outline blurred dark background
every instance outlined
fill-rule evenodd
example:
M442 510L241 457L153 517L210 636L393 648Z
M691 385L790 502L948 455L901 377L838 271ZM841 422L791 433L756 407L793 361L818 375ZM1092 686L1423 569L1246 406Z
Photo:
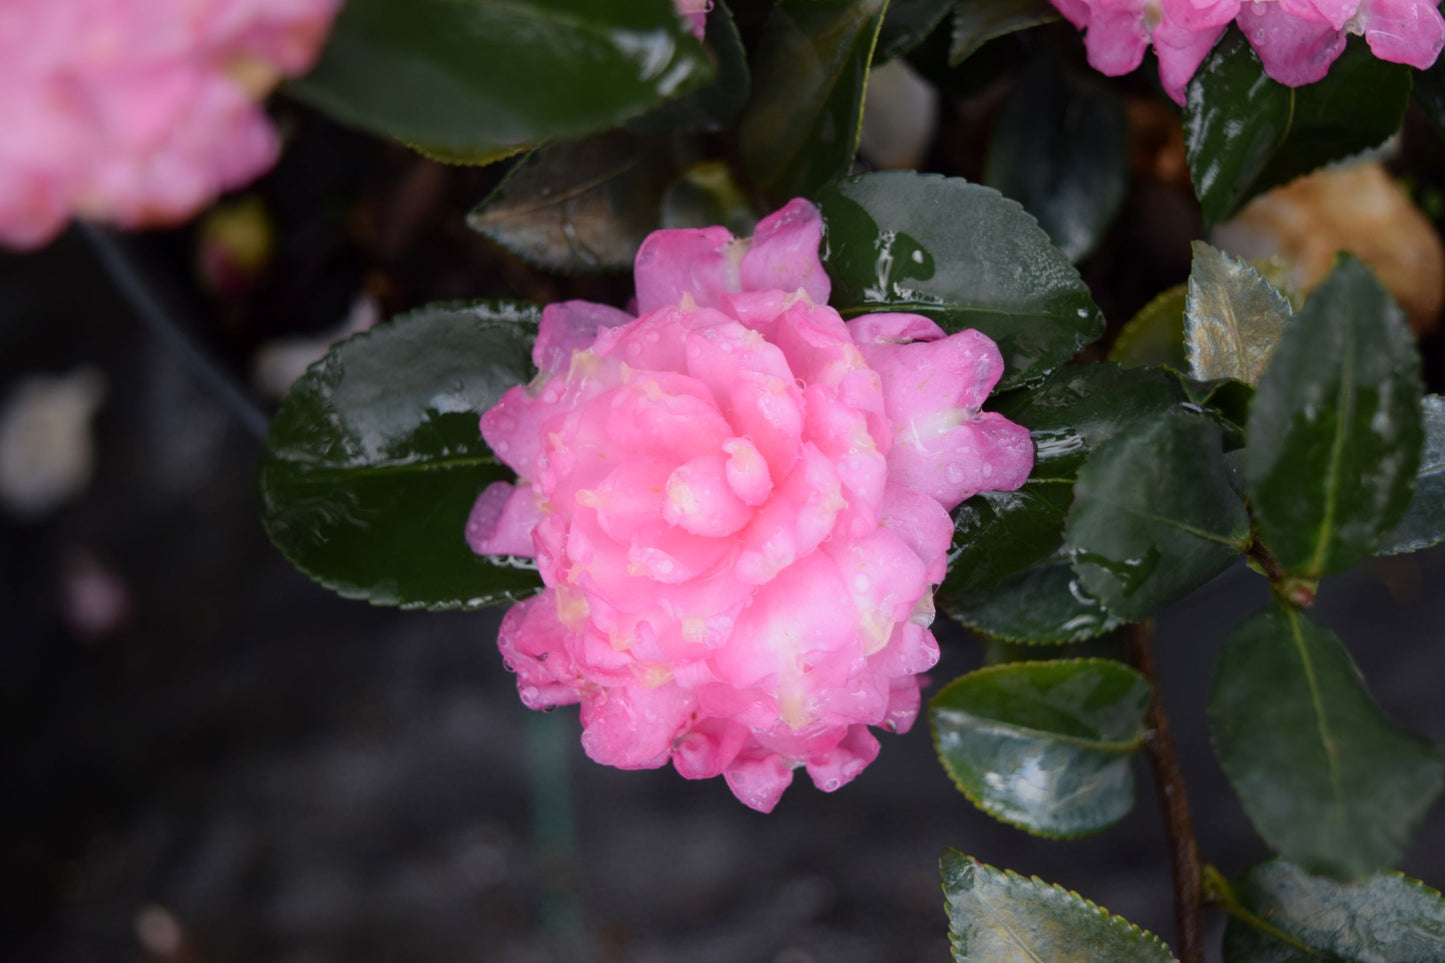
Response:
M592 765L580 751L575 710L538 714L523 709L493 644L499 613L429 615L378 609L336 598L289 568L261 531L253 485L260 443L220 383L263 397L252 370L268 342L314 338L431 300L470 297L626 299L627 277L562 278L533 271L466 229L460 216L496 183L496 170L446 168L285 107L290 144L283 163L250 193L273 240L259 264L237 263L235 226L208 224L121 240L74 229L44 252L0 256L0 402L15 398L28 378L86 371L105 391L84 442L95 463L69 500L43 509L0 508L0 828L0 954L10 960L331 963L623 961L714 963L853 963L949 959L936 860L945 846L1063 885L1171 939L1171 877L1151 780L1141 760L1139 804L1121 824L1093 838L1061 843L1036 839L981 815L955 790L934 758L925 724L884 742L881 758L841 792L825 796L800 779L768 817L743 808L719 780L690 784L671 771L621 772ZM1316 613L1345 639L1384 709L1403 725L1445 742L1445 550L1370 563L1323 586ZM1205 857L1232 876L1266 855L1210 754L1202 710L1221 637L1268 598L1263 581L1239 567L1160 617L1157 654ZM1157 291L1184 280L1198 223L1187 186L1139 172L1128 207L1084 271L1116 326ZM118 250L216 371L208 375L148 326L97 257ZM963 110L947 114L931 167L976 177L980 153ZM1445 812L1438 804L1400 868L1438 887L1445 883ZM983 662L982 644L943 622L936 685ZM1443 353L1433 336L1423 342L1435 391Z

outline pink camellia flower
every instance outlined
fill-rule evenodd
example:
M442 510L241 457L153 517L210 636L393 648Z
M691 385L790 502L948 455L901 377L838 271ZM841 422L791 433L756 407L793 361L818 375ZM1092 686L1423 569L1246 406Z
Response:
M1118 76L1137 68L1151 42L1159 61L1161 83L1169 96L1182 106L1188 82L1231 21L1236 21L1270 77L1292 87L1320 81L1344 49L1348 33L1362 34L1376 57L1425 69L1432 66L1445 46L1445 21L1433 0L1052 0L1062 15L1085 33L1089 63L1105 75Z
M1004 368L997 346L976 330L949 335L916 314L878 314L845 321L826 303L831 286L818 257L821 217L807 201L795 200L760 223L752 240L736 240L723 228L657 231L645 241L636 260L637 317L600 305L569 301L545 308L533 356L540 372L531 384L510 389L480 420L485 441L520 476L516 486L496 482L480 495L467 525L467 540L478 553L534 556L546 589L507 612L498 640L526 704L534 709L581 702L582 743L593 760L625 769L672 765L688 779L723 775L740 801L770 811L801 766L825 792L849 782L880 749L868 726L905 731L919 712L920 673L936 663L931 586L942 580L953 527L947 510L978 491L1017 489L1031 470L1034 452L1027 430L980 408Z
M687 21L691 30L698 41L702 42L705 32L705 25L707 13L712 7L712 0L674 0L677 13Z
M73 214L130 227L173 223L185 219L223 191L247 183L274 163L279 148L276 135L257 102L283 75L295 75L310 67L341 0L5 0L0 10L0 198L0 243L29 248L49 241Z

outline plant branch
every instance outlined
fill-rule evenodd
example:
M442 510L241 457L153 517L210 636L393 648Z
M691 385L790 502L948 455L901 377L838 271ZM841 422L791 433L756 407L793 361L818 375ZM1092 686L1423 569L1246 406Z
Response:
M1128 624L1125 629L1131 662L1150 683L1152 696L1148 712L1148 729L1144 737L1144 747L1150 758L1158 795L1163 812L1174 880L1176 931L1180 963L1204 963L1202 869L1183 779L1167 716L1152 650L1153 622Z

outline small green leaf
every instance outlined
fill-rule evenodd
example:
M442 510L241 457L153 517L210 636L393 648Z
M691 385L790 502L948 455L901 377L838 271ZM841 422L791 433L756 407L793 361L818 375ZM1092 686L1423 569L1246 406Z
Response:
M958 0L955 6L949 64L956 67L990 41L1005 35L1060 19L1058 12L1047 0Z
M1424 439L1420 464L1416 476L1413 495L1404 517L1377 552L1384 555L1416 551L1445 541L1445 398L1430 394L1422 399L1421 410Z
M1193 265L1187 287L1185 329L1190 372L1195 379L1206 380L1230 378L1252 385L1257 384L1293 310L1290 302L1246 262L1197 240L1193 245Z
M1235 900L1266 929L1237 918L1231 918L1225 933L1223 952L1224 963L1318 963L1321 959L1340 963L1438 963L1445 954L1445 901L1437 890L1397 873L1382 873L1349 883L1313 876L1288 862L1274 861L1255 866L1233 888Z
M261 517L274 544L296 567L344 597L366 599L374 604L433 609L475 608L530 594L541 585L535 573L476 556L467 545L463 531L473 503L489 482L514 478L479 438L478 417L508 388L531 377L530 349L540 311L529 305L499 302L428 306L338 344L294 385L272 423L260 472Z
M888 0L777 0L753 60L753 94L740 121L738 135L744 165L755 186L776 203L811 194L826 183L847 173L857 150L869 66Z
M1264 541L1287 572L1310 579L1341 571L1371 555L1400 521L1408 505L1421 447L1419 358L1403 313L1365 265L1347 254L1289 323L1260 382L1248 419L1245 474L1250 500Z
M1035 878L1026 879L1010 871L1001 871L949 848L941 858L941 870L955 963L1173 963L1174 958L1158 938L1074 893Z
M1017 570L989 588L966 591L941 589L936 598L937 605L948 615L968 627L1006 641L1036 645L1066 644L1088 640L1124 624L1084 591L1066 559L1052 558Z
M416 146L440 158L469 161L495 159L552 138L573 137L608 128L710 79L714 68L667 0L509 0L505 3L446 0L348 0L338 17L316 68L291 87L298 96L342 121Z
M940 24L956 0L890 0L880 33L874 60L880 63L906 52L916 46Z
M752 236L758 217L745 192L734 178L731 169L723 161L706 161L690 167L668 186L663 198L662 223L663 228L699 228L717 225L724 226L737 237Z
M1103 334L1104 319L1077 272L1030 215L994 190L959 179L897 171L860 175L826 187L817 196L826 226L822 258L834 285L831 302L847 317L879 311L913 312L928 316L949 332L975 327L998 343L1007 367L1000 388L1037 381Z
M1116 362L1126 367L1163 366L1182 372L1187 370L1187 357L1184 345L1184 315L1188 288L1185 283L1161 292L1124 325L1116 337L1107 355L1109 361Z
M1025 484L1015 492L985 492L964 501L954 510L955 536L941 599L957 600L992 586L1011 573L1054 556L1062 544L1064 520L1073 496L1073 484L1088 453L1129 427L1181 406L1186 400L1178 381L1159 371L1142 369L1126 371L1110 363L1065 367L1035 388L1018 389L994 400L993 409L1030 430L1035 449L1035 465Z
M1231 27L1203 63L1188 87L1185 114L1186 145L1191 174L1207 227L1221 221L1252 197L1331 162L1378 146L1399 129L1411 90L1410 68L1374 58L1362 37L1353 37L1324 80L1294 89L1268 79L1256 54L1240 32Z
M714 81L670 101L627 123L628 129L644 133L718 130L732 125L740 113L749 95L750 81L746 50L730 10L724 0L714 0L706 21L704 43L716 65Z
M1066 526L1064 545L1085 589L1121 619L1138 620L1202 584L1228 566L1249 544L1249 520L1243 505L1227 481L1219 427L1205 417L1181 412L1171 413L1104 446L1091 454L1080 472Z
M646 138L622 131L612 131L584 139L546 145L519 162L491 195L467 216L468 225L518 256L547 269L563 271L617 270L630 268L642 240L660 225L663 193L668 182L691 160L696 145L667 138Z
M999 665L969 673L954 680L930 700L928 712L937 754L958 787L976 806L1003 821L1044 836L1071 837L1097 832L1120 819L1132 808L1136 794L1132 756L1140 746L1151 692L1148 681L1124 664L1106 659L1076 659Z
M1036 58L1003 104L989 144L984 182L1021 203L1038 221L1058 248L1076 264L1091 252L1118 215L1124 200L1128 181L1127 120L1122 102L1112 87L1059 66L1053 54Z
M1278 854L1312 872L1348 878L1374 872L1397 861L1408 839L1441 789L1442 761L1440 750L1427 740L1402 730L1387 718L1365 689L1358 671L1338 638L1286 603L1251 618L1226 640L1212 687L1208 715L1216 756L1259 833Z

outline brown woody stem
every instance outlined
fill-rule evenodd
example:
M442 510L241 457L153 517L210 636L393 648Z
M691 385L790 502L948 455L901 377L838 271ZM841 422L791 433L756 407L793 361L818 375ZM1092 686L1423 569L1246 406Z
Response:
M1163 812L1175 886L1176 933L1180 963L1204 963L1202 868L1181 770L1169 726L1152 650L1153 622L1129 624L1125 629L1131 661L1151 685L1152 695L1147 717L1148 727L1144 737L1144 747L1151 760L1157 792Z

